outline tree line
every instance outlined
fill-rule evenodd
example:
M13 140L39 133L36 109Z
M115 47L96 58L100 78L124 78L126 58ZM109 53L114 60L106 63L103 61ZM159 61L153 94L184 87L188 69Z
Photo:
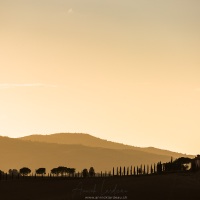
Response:
M49 175L52 176L63 176L74 177L75 175L76 169L74 168L70 168L62 166L59 166L59 167L51 169ZM32 172L30 168L26 167L23 167L18 170L16 169L10 169L9 168L8 173L4 173L4 172L0 170L0 176L4 175L13 176L29 176L31 173ZM88 177L94 177L95 175L95 171L93 167L90 167L89 170L85 168L80 172L77 173L77 176ZM46 168L39 168L35 170L35 176L45 176L46 174ZM32 174L33 176L33 173Z
M171 157L171 161L163 163L159 162L157 164L149 165L143 165L131 167L113 167L112 171L96 173L94 167L90 167L89 170L85 168L80 172L76 173L76 169L74 168L70 168L62 166L60 166L56 168L51 169L49 174L47 176L60 177L66 176L71 177L93 177L98 176L102 177L109 176L119 176L138 175L157 174L171 172L186 171L191 170L189 171L194 171L199 170L198 165L197 167L193 159L181 157L173 161ZM24 167L20 169L19 168L19 172L17 169L9 169L8 174L0 170L0 179L2 175L17 176L28 176L31 174L31 170L27 167ZM35 176L42 176L42 177L46 175L46 168L39 168L35 170ZM33 172L32 175L33 177Z

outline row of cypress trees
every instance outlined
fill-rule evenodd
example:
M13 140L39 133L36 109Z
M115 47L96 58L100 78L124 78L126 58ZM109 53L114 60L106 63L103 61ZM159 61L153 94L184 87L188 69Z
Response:
M155 164L150 166L148 165L143 165L134 167L130 166L132 167L127 167L127 169L124 165L123 169L121 166L116 168L113 167L112 175L115 176L136 175L148 174L152 174L157 172L157 165Z

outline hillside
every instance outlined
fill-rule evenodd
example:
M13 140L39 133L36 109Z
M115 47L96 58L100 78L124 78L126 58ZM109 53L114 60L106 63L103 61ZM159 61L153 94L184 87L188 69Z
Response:
M71 145L67 144L60 144L40 142L25 141L20 139L14 139L6 137L0 137L0 154L1 160L0 165L0 169L6 172L9 168L14 168L18 169L25 166L32 168L33 173L36 168L42 167L46 167L48 171L54 167L63 165L69 167L75 167L79 171L84 168L88 168L92 166L98 171L102 171L106 170L108 171L112 170L112 167L125 166L156 163L159 161L165 162L170 160L170 156L162 155L155 154L137 150L129 149L113 149L97 147L92 147L75 144Z
M121 144L122 143L117 143L105 140L92 136L88 134L78 133L56 133L58 134L44 135L33 135L27 136L20 138L21 140L28 141L33 141L49 143L66 144L75 144L87 146L92 147L98 147L110 149L128 149L146 152L161 155L169 156L175 158L181 157L186 155L184 154L179 153L166 150L164 150L152 147L148 147L144 148ZM192 155L188 155L186 156L189 157L193 157Z

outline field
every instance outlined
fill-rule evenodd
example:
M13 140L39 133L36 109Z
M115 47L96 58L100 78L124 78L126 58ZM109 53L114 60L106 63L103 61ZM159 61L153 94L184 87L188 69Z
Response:
M200 173L181 173L179 174L156 175L136 176L115 177L81 178L40 178L28 177L20 179L8 180L0 180L0 199L5 200L57 200L102 199L115 199L144 200L148 199L157 200L200 200Z

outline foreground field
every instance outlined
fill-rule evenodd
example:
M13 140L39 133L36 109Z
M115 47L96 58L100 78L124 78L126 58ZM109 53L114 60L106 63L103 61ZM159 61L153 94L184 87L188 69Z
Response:
M84 179L72 178L36 178L38 179L31 178L16 180L0 180L0 199L5 200L57 200L102 199L115 199L144 200L148 199L157 200L200 200L200 173L190 174L181 174L156 175L142 176L111 177L103 178L88 178Z

